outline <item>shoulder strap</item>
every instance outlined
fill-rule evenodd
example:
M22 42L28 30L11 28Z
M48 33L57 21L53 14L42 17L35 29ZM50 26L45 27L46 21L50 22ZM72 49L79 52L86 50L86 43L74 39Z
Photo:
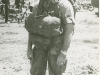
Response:
M60 12L59 4L58 3L54 4L50 3L48 9L48 13L49 15L57 17L61 19L60 17L60 13L59 10ZM62 31L63 28L61 27L63 27L61 23L60 30ZM54 11L53 13L51 12Z
M59 13L60 15L59 10L59 4L57 2L54 6L54 12L56 17L60 18L60 16Z
M54 16L60 18L59 13L59 4L57 2L56 4L50 3L48 9L48 13L49 15Z

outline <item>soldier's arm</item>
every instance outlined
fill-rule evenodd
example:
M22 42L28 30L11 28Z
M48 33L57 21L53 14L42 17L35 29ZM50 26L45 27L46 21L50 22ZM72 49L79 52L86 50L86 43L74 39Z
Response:
M29 33L28 42L28 47L27 52L27 56L29 60L31 59L32 49L32 45L31 38L29 37L31 37Z
M31 35L32 34L29 34L28 39L28 51L31 51L32 50L32 46L31 37L30 39Z
M61 10L62 14L61 16L62 16L63 32L64 37L63 40L64 38L63 44L62 51L67 51L70 45L71 39L73 34L74 24L74 12L72 6L73 5L67 4L66 6L62 6L62 12Z
M33 8L33 12L32 13L34 16L34 18L37 14L37 9L39 2L40 1L36 1L34 4ZM32 50L32 42L31 35L33 35L29 33L28 40L28 50Z
M27 56L29 60L32 55L32 42L31 35L33 35L29 33L28 40L28 45ZM33 12L32 12L34 16L34 18L37 14L37 7L39 2L38 1L36 2L35 3L33 7ZM29 15L28 18L26 19L29 19Z
M72 23L68 23L65 25L64 26L63 30L64 28L64 34L63 32L64 37L63 40L64 38L63 44L62 51L67 51L70 45L71 39L73 32L74 27Z

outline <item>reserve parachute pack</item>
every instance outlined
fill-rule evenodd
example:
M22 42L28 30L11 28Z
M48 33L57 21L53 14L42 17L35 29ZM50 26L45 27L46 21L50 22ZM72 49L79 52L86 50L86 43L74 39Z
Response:
M61 19L59 17L59 9L57 5L59 4L54 5L56 4L50 6L49 14L45 14L41 15L35 17L34 14L30 14L26 20L25 21L25 26L26 30L30 33L28 34L32 34L31 37L31 39L34 44L35 45L39 47L43 46L42 47L44 46L42 45L49 45L51 43L51 39L53 38L52 42L56 44L62 42L62 40L63 40L61 35L60 35L62 32L63 31L61 27L62 26L61 21ZM54 11L53 13L51 12Z
M34 33L45 36L46 37L51 38L56 36L62 33L61 28L61 22L60 18L59 18L55 16L56 14L59 15L59 9L60 8L56 7L52 9L54 9L54 15L53 16L49 14L45 14L41 15L35 17L34 14L30 14L25 22L25 26L26 30L30 33ZM55 7L57 5L56 3Z
M60 34L61 32L60 28L61 24L61 22L59 18L53 16L47 15L38 16L35 18L33 14L30 14L28 18L27 19L26 24L25 22L25 26L28 32L33 33L34 33L45 36L46 37L51 38L56 36Z

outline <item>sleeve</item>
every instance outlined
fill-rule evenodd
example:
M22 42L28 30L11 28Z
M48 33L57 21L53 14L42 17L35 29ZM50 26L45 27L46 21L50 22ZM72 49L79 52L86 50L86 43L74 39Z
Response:
M60 8L61 10L60 11L61 15L61 19L64 25L67 25L67 23L71 23L75 24L74 17L74 11L72 6L70 2L68 1L66 2L61 4Z
M61 9L60 7L61 11L61 17L60 15L61 19L63 28L63 34L64 38L63 36L63 42L62 51L67 51L70 46L71 39L73 32L74 26L73 21L74 23L74 13L73 8L70 2L68 1L63 0L66 2L62 2Z
M30 32L28 38L28 50L31 50L32 48L31 36Z

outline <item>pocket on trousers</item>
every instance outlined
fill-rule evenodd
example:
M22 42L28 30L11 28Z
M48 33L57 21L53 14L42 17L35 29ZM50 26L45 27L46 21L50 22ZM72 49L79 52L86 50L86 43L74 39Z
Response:
M67 65L67 61L66 59L66 63L60 66L60 69L61 73L64 73L66 69Z
M51 48L50 53L54 55L59 55L59 54L61 51L63 43L61 43L63 42L56 44L52 47Z

